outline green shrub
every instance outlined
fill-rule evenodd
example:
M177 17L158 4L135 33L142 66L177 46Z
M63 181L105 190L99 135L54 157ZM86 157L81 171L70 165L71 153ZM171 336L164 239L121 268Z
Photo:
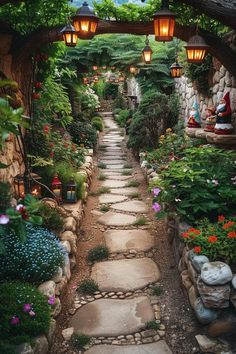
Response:
M120 112L121 111L123 110L120 108L115 108L113 111L113 115L118 115Z
M93 127L97 130L101 132L103 131L104 127L102 118L98 117L93 117L91 121Z
M117 97L118 91L118 85L116 84L110 83L106 83L105 88L105 99L115 99Z
M81 122L75 121L69 126L69 131L72 137L73 142L79 145L79 146L83 145L87 148L92 148L96 145L97 141L97 132L95 128L90 124L85 122Z
M128 119L132 117L132 114L130 110L124 109L126 110L121 110L118 114L118 116L116 116L116 121L121 127L125 127L128 120Z
M123 176L131 176L132 174L132 170L124 170L122 173Z
M83 280L82 280L79 285L77 289L78 292L84 295L92 295L97 291L99 290L98 285L93 279L88 278Z
M103 245L99 245L93 248L94 249L89 250L87 257L87 261L91 263L93 263L97 261L101 261L108 258L109 254L109 250L107 246Z
M59 267L63 267L64 263L64 252L56 236L51 232L41 227L37 227L27 224L26 227L27 238L25 242L21 242L15 235L10 232L3 240L5 249L5 253L0 256L0 280L19 280L31 282L42 282L51 279Z
M149 320L146 324L146 329L150 329L159 330L160 328L160 323L159 323L154 320L150 321Z
M62 230L64 224L64 220L63 219L57 211L56 209L47 204L43 203L41 203L39 210L39 214L42 218L43 219L42 226L51 231L53 231L58 232Z
M5 349L11 344L16 345L25 342L30 342L33 337L46 333L48 331L50 322L50 314L51 312L50 307L45 298L36 288L28 284L13 282L7 283L0 283L0 341L3 347L5 343ZM13 324L12 322L15 315L15 321L19 320L19 324ZM23 306L29 304L28 309ZM28 311L32 310L34 314ZM1 353L5 353L2 350ZM8 353L14 353L14 351Z
M90 343L90 339L87 335L83 334L73 334L71 338L70 342L73 347L77 349L84 349L82 348Z

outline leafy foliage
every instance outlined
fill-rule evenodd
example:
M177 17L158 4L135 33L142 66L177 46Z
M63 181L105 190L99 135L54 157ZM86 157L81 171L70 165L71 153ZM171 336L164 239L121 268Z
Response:
M102 118L95 116L97 117L93 117L91 121L93 127L97 129L95 130L101 131L99 132L103 131L103 129L104 127Z
M39 214L41 215L42 219L42 226L49 230L54 232L58 232L62 230L64 224L64 220L63 219L60 215L56 209L47 204L43 203L41 203L41 205L39 209Z
M81 146L81 145L86 147L87 148L92 148L96 145L97 141L97 134L96 130L92 125L88 123L84 123L76 121L75 121L69 126L69 131L72 137L73 142Z
M51 311L46 298L36 288L31 285L17 282L13 283L14 282L4 283L6 282L0 284L0 315L1 319L0 328L0 339L1 345L7 347L8 345L10 350L8 353L14 353L14 348L10 346L26 342L30 342L36 336L46 333L49 328ZM19 319L19 323L14 324L14 319ZM24 307L29 304L28 308ZM1 353L5 353L2 350Z
M51 279L59 267L63 267L64 261L64 252L59 242L53 233L43 228L30 225L26 225L27 237L26 242L21 242L16 235L10 232L3 239L5 249L5 253L0 256L0 280L21 280L31 282L41 282Z

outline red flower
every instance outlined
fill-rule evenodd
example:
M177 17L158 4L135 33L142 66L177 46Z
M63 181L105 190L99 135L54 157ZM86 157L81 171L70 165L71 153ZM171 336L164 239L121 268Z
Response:
M49 145L50 147L54 147L54 143L50 143Z
M182 235L183 238L189 238L190 236L188 232L183 232Z
M221 215L219 215L218 218L218 222L224 221L225 220L225 216Z
M230 232L227 234L228 239L229 238L236 238L236 232L234 231Z
M50 126L48 125L44 125L43 130L45 134L48 134L50 130Z
M227 222L227 223L223 225L223 229L225 230L229 228L235 224L235 222L231 221Z
M218 240L217 236L213 235L214 236L209 236L208 239L209 244L210 243L214 243Z
M199 246L195 246L194 249L195 254L196 253L200 253L201 251L201 247Z
M194 233L196 235L200 235L201 233L201 231L197 229L193 228L191 228L187 230L187 232L192 233Z
M54 156L54 152L52 150L50 153L50 157L53 158Z

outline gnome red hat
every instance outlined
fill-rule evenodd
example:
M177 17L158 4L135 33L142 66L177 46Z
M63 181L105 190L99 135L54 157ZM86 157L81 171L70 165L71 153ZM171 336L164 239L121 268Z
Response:
M224 96L223 99L225 100L228 113L229 114L231 114L230 101L230 95L228 91Z

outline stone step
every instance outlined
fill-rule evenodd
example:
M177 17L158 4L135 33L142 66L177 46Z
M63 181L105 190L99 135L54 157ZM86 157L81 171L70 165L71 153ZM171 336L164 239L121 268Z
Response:
M96 263L92 268L91 274L91 278L97 282L100 291L118 292L120 291L124 292L138 290L136 289L141 289L148 285L158 281L160 278L160 273L158 268L155 262L152 259L144 257L146 258L128 259L116 260L100 262Z
M112 345L100 345L94 346L84 353L85 354L172 354L172 353L166 342L164 340L160 340L160 341L153 343L149 344L137 345L122 346Z
M146 296L142 296L129 300L123 300L101 299L85 305L74 314L70 321L70 327L74 327L74 332L78 334L82 333L89 336L115 336L132 334L143 329L148 321L154 320L154 313L149 300Z
M127 181L129 179L133 178L132 175L128 176L125 176L121 174L115 174L115 172L112 172L112 174L109 174L109 172L105 174L107 179L114 179L118 181Z
M107 230L104 234L106 244L109 248L110 252L115 253L129 252L129 251L133 250L137 252L142 252L150 250L154 245L154 238L148 231L144 230Z
M136 200L130 200L132 201L127 201L119 203L112 205L112 209L114 209L118 211L130 212L137 213L146 213L148 212L148 208L146 204L144 202ZM120 181L116 181L117 185L119 182ZM110 186L111 188L114 186ZM109 187L108 184L107 187ZM120 187L122 187L121 184ZM109 181L104 181L107 182ZM117 186L116 188L118 188Z
M119 159L115 160L113 159L109 159L105 158L107 159L101 159L100 162L103 163L111 165L124 164L128 163L127 162L127 161L123 159Z
M119 194L128 196L133 194L135 193L139 193L139 192L138 188L134 187L127 187L127 188L111 189L110 192L112 194Z
M99 223L108 226L128 226L133 225L136 220L137 220L135 216L112 212L110 211L100 217L98 220Z
M110 204L124 201L128 199L128 196L107 194L103 194L99 196L99 203L102 204Z
M102 183L102 187L115 188L117 188L126 187L127 183L127 181L120 181L112 179L108 179L106 180Z

